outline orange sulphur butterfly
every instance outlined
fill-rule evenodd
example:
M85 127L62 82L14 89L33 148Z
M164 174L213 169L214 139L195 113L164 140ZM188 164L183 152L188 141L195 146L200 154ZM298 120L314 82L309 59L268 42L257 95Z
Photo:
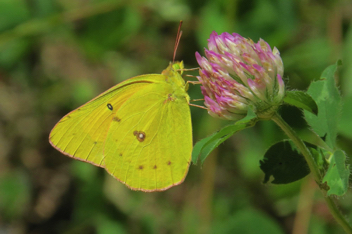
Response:
M183 182L187 173L190 164L192 148L192 130L189 103L190 99L187 93L188 85L181 76L184 68L183 62L173 62L160 74L151 74L134 77L120 83L63 117L51 131L49 138L51 145L64 154L79 160L87 162L105 168L110 174L133 190L139 190L148 192L165 190Z
M51 145L64 154L79 160L85 161L104 168L113 176L133 190L152 191L161 191L182 183L187 173L190 164L192 147L192 130L189 103L190 99L187 93L188 85L181 76L184 67L182 62L169 63L171 64L160 74L153 74L137 76L120 83L101 94L92 100L64 116L51 131L49 138Z

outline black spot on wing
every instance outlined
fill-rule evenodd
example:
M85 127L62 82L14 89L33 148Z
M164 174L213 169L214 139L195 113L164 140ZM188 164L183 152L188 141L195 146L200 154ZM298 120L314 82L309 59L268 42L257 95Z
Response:
M112 111L113 110L113 106L109 103L107 105L108 109Z

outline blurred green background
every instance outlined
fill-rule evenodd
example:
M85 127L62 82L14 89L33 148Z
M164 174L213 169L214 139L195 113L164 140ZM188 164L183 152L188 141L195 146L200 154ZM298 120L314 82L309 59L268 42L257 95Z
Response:
M339 144L350 156L352 152L352 54L352 2L348 0L333 1L283 0L196 0L190 1L168 0L124 1L102 0L0 0L0 233L22 234L63 233L96 233L101 234L124 233L266 233L275 234L284 233L305 234L343 233L330 214L314 181L309 177L288 185L262 185L264 175L259 168L259 161L271 144L286 137L271 121L260 122L254 128L245 130L230 138L210 155L203 166L191 166L185 182L164 192L148 193L132 191L108 175L103 169L69 158L52 148L48 142L49 132L61 117L115 84L136 75L161 72L171 62L179 20L183 20L183 32L176 59L184 61L187 69L197 67L194 52L199 51L203 55L209 34L214 30L218 32L237 32L256 41L261 37L281 52L285 68L285 83L289 89L306 89L311 81L318 78L325 67L342 58L343 64L336 79L345 100L340 129ZM209 117L202 109L191 107L195 142L229 123ZM312 140L300 110L284 105L280 110L284 118L307 141ZM339 200L343 213L348 217L352 217L352 197L349 193ZM201 98L199 86L192 86L189 91L191 98ZM197 71L186 73L196 75Z

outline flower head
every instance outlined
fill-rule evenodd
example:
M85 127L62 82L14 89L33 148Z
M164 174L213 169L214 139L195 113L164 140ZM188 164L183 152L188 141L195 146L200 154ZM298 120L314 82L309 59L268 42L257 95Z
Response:
M268 43L261 39L256 43L235 33L232 34L226 33L219 35L214 31L208 40L208 49L205 49L205 58L196 51L196 58L200 66L199 76L197 77L202 84L201 88L208 111L210 115L230 120L237 120L242 118L246 115L249 108L253 108L259 118L269 118L275 112L282 101L285 94L285 87L282 79L283 73L283 64L279 52L276 48L271 49Z

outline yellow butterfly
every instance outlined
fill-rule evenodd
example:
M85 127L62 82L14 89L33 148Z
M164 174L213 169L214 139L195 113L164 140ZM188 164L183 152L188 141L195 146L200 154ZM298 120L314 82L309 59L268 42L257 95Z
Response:
M140 190L145 192L162 191L183 182L188 171L191 159L192 145L192 131L190 111L189 105L198 106L190 103L190 98L187 92L189 83L195 84L200 82L185 82L181 75L185 69L182 61L180 62L173 62L160 74L143 75L131 78L109 89L92 100L64 116L55 126L51 132L49 138L51 145L64 154L79 160L91 163L104 168L113 176L133 190ZM182 33L181 29L182 21L179 26L174 52L174 59Z
M68 156L105 168L110 174L133 190L139 190L148 192L165 190L183 182L187 173L190 164L192 148L192 130L189 103L190 99L187 93L188 85L181 76L184 68L183 62L173 62L160 74L151 74L134 77L120 83L101 94L92 100L66 115L58 122L50 133L49 140L52 146Z

